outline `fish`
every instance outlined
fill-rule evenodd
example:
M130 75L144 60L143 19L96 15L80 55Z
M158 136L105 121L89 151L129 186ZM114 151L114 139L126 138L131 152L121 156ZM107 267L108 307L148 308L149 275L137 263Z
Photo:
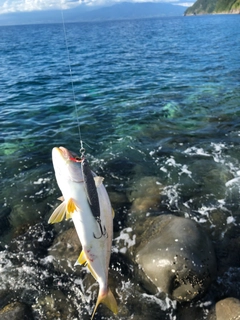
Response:
M77 260L76 265L86 265L89 270L99 285L99 291L97 301L90 320L92 320L100 303L105 304L115 315L119 311L116 300L111 290L108 286L108 271L110 259L113 233L113 220L114 214L108 194L103 184L103 178L98 176L92 172L86 160L76 157L67 149L63 147L54 147L52 150L52 160L57 183L62 193L62 197L60 197L61 203L54 211L50 217L48 222L51 224L60 222L64 219L72 219L77 233L82 246L82 251Z

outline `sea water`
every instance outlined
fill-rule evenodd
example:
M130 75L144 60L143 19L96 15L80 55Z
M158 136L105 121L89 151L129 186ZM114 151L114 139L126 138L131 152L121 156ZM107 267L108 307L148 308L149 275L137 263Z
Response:
M224 241L226 251L234 238L239 247L240 216L239 211L240 171L240 15L217 15L210 16L182 17L66 24L66 39L62 24L0 26L0 214L1 224L0 229L2 286L9 286L10 300L14 285L18 284L18 290L35 285L35 290L45 290L43 283L38 283L38 268L24 264L17 272L13 272L12 263L5 255L5 251L11 241L25 233L28 229L47 221L60 195L55 179L51 159L51 149L55 146L64 146L78 153L82 138L92 169L105 177L105 183L113 201L116 213L114 225L116 245L123 234L134 247L135 234L130 240L127 231L132 227L128 219L134 192L139 189L139 180L154 176L161 187L161 199L154 214L171 213L193 219L202 225L217 247ZM239 298L238 294L240 266L238 258L233 255L223 276L217 280L237 289L231 294ZM75 302L76 316L80 317L82 310L78 309ZM30 298L23 298L24 302L31 304ZM11 275L12 286L6 280ZM133 285L130 281L125 283L125 287ZM44 265L48 257L41 257ZM121 249L124 254L128 247Z

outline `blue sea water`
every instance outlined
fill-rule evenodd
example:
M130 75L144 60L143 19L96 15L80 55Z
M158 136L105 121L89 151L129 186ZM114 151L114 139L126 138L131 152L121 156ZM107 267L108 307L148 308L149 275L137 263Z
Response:
M142 20L133 20L66 24L66 39L62 24L9 26L0 26L0 211L0 218L7 217L0 228L0 239L2 248L24 228L48 219L59 193L55 180L51 160L51 148L62 145L78 153L81 137L93 170L104 176L109 193L123 195L126 199L124 203L113 198L116 214L115 233L131 224L127 219L132 203L132 191L139 188L139 181L145 177L156 177L164 187L164 197L158 204L157 213L168 212L191 218L202 224L215 243L228 239L235 239L239 249L240 220L239 209L240 175L240 15L217 15L215 16L177 17ZM240 271L239 258L229 261L228 269ZM239 297L234 289L232 295ZM80 124L80 138L77 117Z

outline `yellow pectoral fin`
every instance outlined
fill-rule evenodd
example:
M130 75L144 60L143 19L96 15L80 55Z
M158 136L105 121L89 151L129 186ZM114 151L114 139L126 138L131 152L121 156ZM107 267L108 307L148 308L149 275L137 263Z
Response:
M66 209L67 211L66 216L66 220L70 219L75 210L77 210L77 207L73 199L71 198L70 198L67 203L67 207Z
M54 211L50 217L48 221L48 223L54 224L55 223L61 222L63 219L65 215L66 211L66 203L64 202L62 202Z

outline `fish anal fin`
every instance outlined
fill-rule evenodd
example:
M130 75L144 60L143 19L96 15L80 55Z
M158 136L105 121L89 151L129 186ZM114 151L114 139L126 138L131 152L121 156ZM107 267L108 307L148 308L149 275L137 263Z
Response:
M95 272L92 268L90 263L88 263L87 267L90 272L96 281L97 281L97 277L98 278Z
M75 210L77 210L77 207L73 199L71 198L70 198L67 203L67 207L66 220L70 219L72 216Z
M80 265L88 263L87 262L87 260L84 252L83 249L77 260L75 264L76 265Z
M66 211L66 203L64 202L62 202L54 211L50 217L48 221L48 223L52 224L57 223L62 221L65 215Z
M93 320L94 316L99 304L102 303L108 307L114 314L117 314L118 312L118 308L116 300L113 294L110 289L109 287L106 292L101 293L101 290L99 293L98 297L93 313L91 317L91 320Z
M95 176L94 178L95 184L97 188L101 185L104 179L103 177L99 176Z

